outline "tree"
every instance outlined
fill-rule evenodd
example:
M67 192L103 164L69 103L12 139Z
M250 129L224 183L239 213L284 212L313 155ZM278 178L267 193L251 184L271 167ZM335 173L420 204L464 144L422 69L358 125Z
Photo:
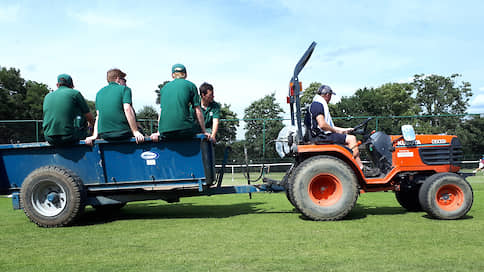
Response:
M311 83L310 83L309 87L305 89L301 97L300 96L301 109L305 109L306 107L310 105L319 88L322 84L318 82L313 82Z
M93 115L95 118L97 115L96 109L95 105L95 102L87 99L85 99L86 102L88 106L90 111Z
M36 120L43 120L43 103L44 97L48 94L50 90L45 84L32 81L27 81L25 86L26 88L26 93L25 98L23 104L26 106L24 114L25 119Z
M20 120L24 119L33 120L37 120L42 119L42 112L43 100L45 96L50 90L45 84L23 79L20 74L20 70L13 68L8 69L0 66L0 119L5 120ZM40 140L42 139L37 139L36 134L39 130L39 124L36 122L24 123L10 123L7 125L2 125L0 132L0 143L19 142L26 142Z
M246 119L246 123L245 127L246 131L245 136L247 142L249 153L254 158L276 157L275 146L272 141L277 138L278 133L284 126L282 121L282 117L280 114L284 112L280 105L276 102L275 93L270 94L272 95L267 95L261 99L253 102L250 106L245 109L244 119Z
M160 92L163 87L168 83L171 81L164 81L163 83L158 85L158 89L155 90L155 92L157 95L156 102L155 100L156 104L160 104Z
M360 116L394 116L413 115L418 113L418 109L415 100L412 96L413 86L408 83L388 83L376 88L368 88L358 89L355 94L349 97L344 97L331 108L333 117L344 117L348 118ZM380 119L378 129L391 134L400 132L401 122L405 122L409 120L395 119ZM353 127L364 119L348 120L343 119L337 122L338 126L347 127Z
M158 130L158 113L154 107L152 106L144 106L141 110L137 112L136 116L138 121L144 132L145 133L151 132L148 134L150 134Z
M465 118L464 122L460 125L456 127L455 134L458 136L463 148L464 160L474 160L480 158L484 152L484 142L482 138L483 133L484 129L484 118L482 118L477 115Z
M237 128L239 124L239 120L237 118L237 114L229 109L231 105L224 103L220 110L220 119L224 120L219 123L219 129L217 135L217 141L226 144L230 144L235 141L236 137Z
M414 76L413 84L416 95L416 102L420 107L423 114L430 115L438 115L447 114L456 115L465 113L469 104L469 100L472 95L471 84L468 82L463 82L457 86L455 80L462 75L457 74L453 74L449 77L434 75L427 75L420 74ZM439 118L433 117L429 119L426 127L421 127L428 133L443 133L454 129L456 124L463 122L463 117L459 117Z

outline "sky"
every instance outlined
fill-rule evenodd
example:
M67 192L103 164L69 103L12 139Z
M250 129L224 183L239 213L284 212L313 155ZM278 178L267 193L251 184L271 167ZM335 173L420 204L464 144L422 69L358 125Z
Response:
M229 104L241 119L245 110L252 102L272 93L285 111L284 117L289 117L289 108L286 102L289 81L298 60L313 41L317 43L314 53L299 77L305 89L312 81L327 84L337 93L332 102L337 102L342 96L351 96L358 88L377 87L390 82L410 82L415 74L433 74L448 76L459 73L458 86L463 81L471 83L473 93L468 113L484 113L484 1L421 1L417 0L395 1L317 1L261 0L151 1L147 0L127 1L54 1L0 0L0 66L19 69L23 78L47 84L51 89L55 89L57 74L68 73L73 77L75 87L89 100L95 100L96 92L106 84L106 71L116 67L127 73L127 82L133 91L133 104L136 111L149 104L157 109L155 90L160 83L171 79L171 66L177 62L186 65L189 80L198 85L207 82L214 86L215 101Z

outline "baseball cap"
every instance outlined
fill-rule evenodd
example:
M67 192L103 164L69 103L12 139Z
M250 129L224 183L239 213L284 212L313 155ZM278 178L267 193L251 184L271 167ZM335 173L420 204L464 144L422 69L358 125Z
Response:
M172 67L172 73L179 72L186 73L186 69L184 65L182 64L174 64Z
M73 82L71 76L67 74L60 74L57 78L58 83L60 84L64 84L69 86L73 86Z
M318 93L321 94L329 94L327 93L335 95L337 94L334 92L333 91L330 87L331 86L325 85L321 85L318 90Z

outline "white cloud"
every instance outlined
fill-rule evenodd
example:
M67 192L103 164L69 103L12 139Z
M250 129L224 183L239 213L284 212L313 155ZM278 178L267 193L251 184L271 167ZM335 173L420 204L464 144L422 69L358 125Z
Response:
M0 7L0 21L11 22L12 22L16 21L19 14L20 6L18 5L10 5L12 6Z
M484 113L484 94L480 94L475 97L474 97L470 103L470 106L468 110L469 113Z

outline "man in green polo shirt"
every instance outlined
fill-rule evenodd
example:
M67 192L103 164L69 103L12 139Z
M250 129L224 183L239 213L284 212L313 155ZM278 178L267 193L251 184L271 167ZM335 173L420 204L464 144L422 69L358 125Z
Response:
M181 64L176 64L172 66L172 77L174 80L166 84L160 91L160 111L158 132L154 133L150 136L153 141L158 141L159 137L166 139L185 139L192 138L197 132L194 128L194 123L192 115L190 113L190 107L195 111L197 121L200 124L201 130L209 139L211 134L206 133L203 115L200 106L200 98L198 94L196 86L191 82L186 79L187 75L185 66Z
M107 72L107 80L109 84L101 89L96 96L96 108L97 112L96 123L94 127L94 134L90 137L86 138L86 143L91 145L94 140L98 137L107 140L117 140L128 139L134 136L137 144L144 141L144 137L138 130L134 111L132 107L132 101L131 90L129 87L121 85L122 80L126 77L125 73L118 69L112 69Z
M80 92L74 89L73 81L70 75L62 74L57 77L57 90L46 95L43 104L43 121L44 137L50 144L55 145L72 144L86 137L88 132L87 128L93 126L94 119L84 98ZM86 123L87 119L88 125Z
M216 140L216 136L218 129L219 125L220 113L220 104L214 101L214 94L213 87L211 84L204 82L199 88L201 99L201 108L203 113L205 124L206 131L211 134L211 138L214 143Z

